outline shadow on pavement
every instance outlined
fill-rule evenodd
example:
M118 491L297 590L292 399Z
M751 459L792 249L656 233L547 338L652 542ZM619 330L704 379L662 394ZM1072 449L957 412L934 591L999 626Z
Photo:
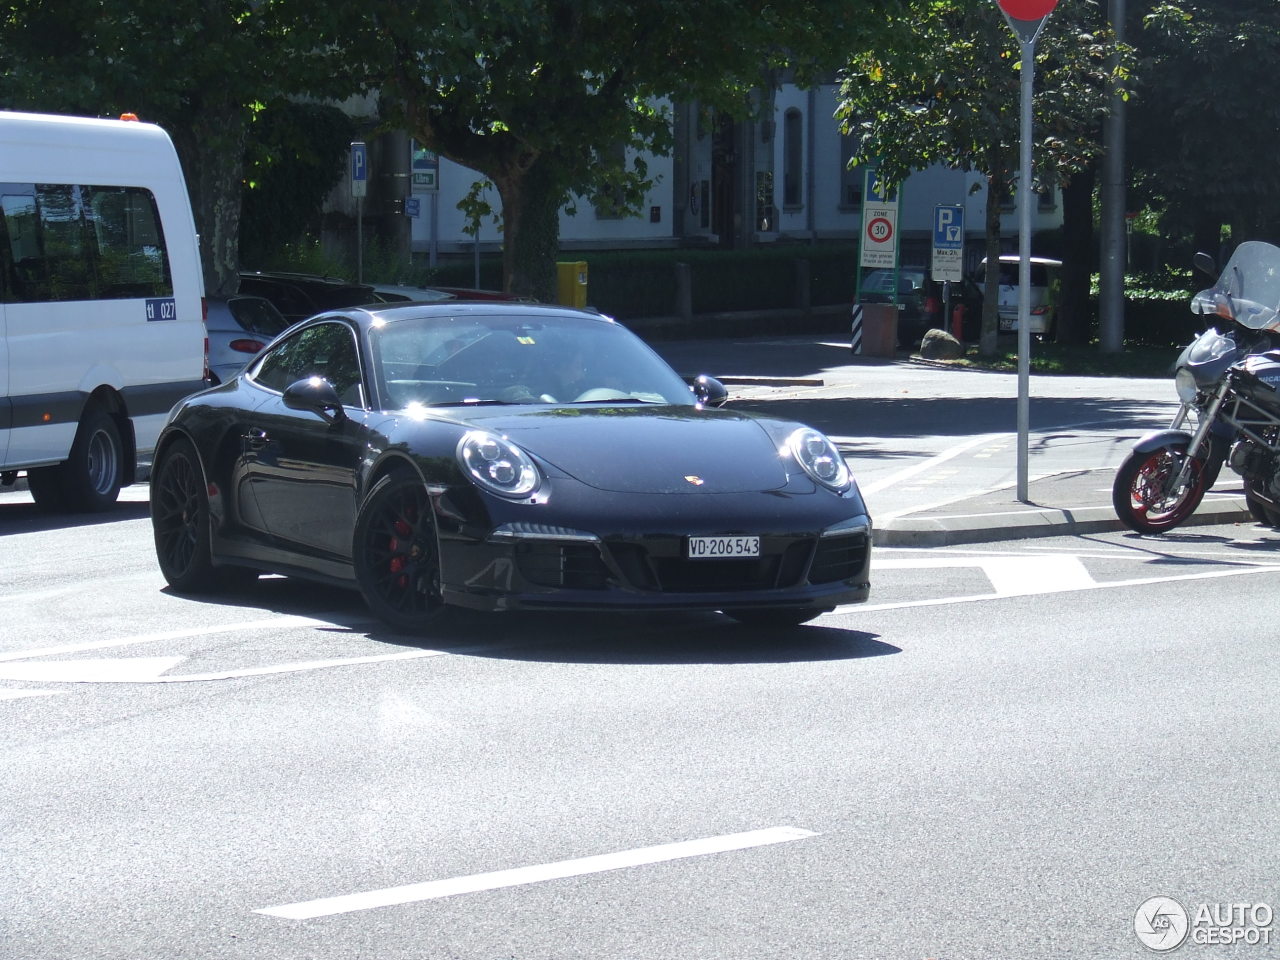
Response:
M1014 397L951 398L914 398L905 394L901 397L745 399L731 401L730 408L801 421L835 436L883 439L928 436L968 437L988 433L1008 433L1016 430ZM1113 430L1133 430L1135 434L1153 429L1152 404L1133 400L1065 398L1033 398L1030 403L1031 431L1058 430L1078 425Z
M357 592L285 577L267 577L235 590L202 596L183 595L189 601L258 612L334 620L334 626L316 628L362 636L386 646L438 650L455 655L508 660L563 663L661 665L784 663L861 659L899 653L900 649L864 632L822 625L767 629L742 625L716 613L604 615L531 612L486 614L463 610L450 611L444 620L419 636L402 633L375 620Z

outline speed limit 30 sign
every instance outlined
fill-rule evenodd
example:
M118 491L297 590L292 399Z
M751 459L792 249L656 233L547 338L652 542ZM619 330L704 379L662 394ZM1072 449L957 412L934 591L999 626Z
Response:
M865 176L860 263L861 267L892 267L896 265L898 197L888 196L881 190L873 169L868 169Z

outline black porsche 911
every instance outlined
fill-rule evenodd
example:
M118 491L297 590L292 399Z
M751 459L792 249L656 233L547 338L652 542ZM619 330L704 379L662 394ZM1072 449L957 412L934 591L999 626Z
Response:
M399 628L420 631L449 606L488 610L716 610L743 622L790 626L868 596L871 522L855 482L831 440L803 424L725 409L725 387L708 377L689 385L635 335L608 318L564 307L449 301L340 310L310 318L287 329L235 379L185 399L173 411L158 443L151 479L152 522L159 563L168 584L182 592L210 591L267 571L358 588L374 613Z

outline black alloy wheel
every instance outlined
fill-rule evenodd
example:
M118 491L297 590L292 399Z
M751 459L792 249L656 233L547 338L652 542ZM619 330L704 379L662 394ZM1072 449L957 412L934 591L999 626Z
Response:
M208 590L215 586L215 570L211 561L208 497L197 451L189 441L177 440L164 454L154 471L150 493L153 533L159 566L167 582L177 590L188 592Z
M441 590L440 554L430 499L423 482L414 475L404 472L385 476L375 483L359 514L354 535L353 558L356 577L362 594L371 611L381 619L398 628L413 632L423 631L444 612Z

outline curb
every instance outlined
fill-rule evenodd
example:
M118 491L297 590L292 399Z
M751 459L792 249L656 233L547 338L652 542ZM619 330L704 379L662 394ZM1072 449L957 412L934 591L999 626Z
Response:
M1128 530L1111 507L1090 506L1074 508L1037 508L996 513L944 516L897 517L874 529L873 542L876 546L941 546ZM1253 518L1241 494L1218 497L1210 504L1201 506L1180 527L1243 522L1252 522Z

